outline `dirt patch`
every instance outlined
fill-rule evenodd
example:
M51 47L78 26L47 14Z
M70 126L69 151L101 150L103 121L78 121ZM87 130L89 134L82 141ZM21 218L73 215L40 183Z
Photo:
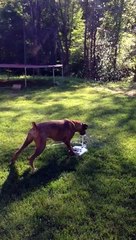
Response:
M131 97L136 97L136 83L132 83L131 86L127 87L115 87L117 86L111 87L106 87L105 85L104 89L105 89L113 94L120 94L125 95ZM101 87L97 87L97 90L101 90L102 89Z
M117 89L111 90L110 88L110 91L114 94L121 94L131 97L136 97L136 89L126 90L127 89L122 90L124 89Z
M132 97L136 97L136 89L132 89L134 90L127 91L125 95Z

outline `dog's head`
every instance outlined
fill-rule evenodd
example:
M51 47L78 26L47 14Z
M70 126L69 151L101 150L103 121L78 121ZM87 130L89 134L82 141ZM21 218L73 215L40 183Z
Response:
M86 133L86 131L88 127L88 125L84 123L82 123L81 126L81 130L79 131L80 135L85 135Z
M86 131L88 127L88 125L79 121L71 121L74 123L76 131L79 132L80 135L85 135L86 133Z

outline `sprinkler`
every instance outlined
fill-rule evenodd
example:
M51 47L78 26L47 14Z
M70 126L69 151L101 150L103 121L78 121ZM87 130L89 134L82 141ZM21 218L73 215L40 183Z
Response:
M86 135L84 135L81 137L80 144L81 145L77 145L73 146L73 149L74 153L78 155L79 156L83 155L85 152L88 152L87 145L86 141L87 143Z

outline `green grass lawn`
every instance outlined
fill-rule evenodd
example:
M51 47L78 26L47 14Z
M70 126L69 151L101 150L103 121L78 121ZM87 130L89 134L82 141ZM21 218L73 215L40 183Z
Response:
M83 83L76 79L69 82L68 80L64 81L62 85L48 88L44 87L40 88L25 89L20 91L14 91L10 89L0 89L0 240L97 240L131 240L136 239L135 214L136 166L136 99L128 94L130 88L129 83L112 83L101 85L92 83ZM47 148L44 152L34 163L38 169L35 174L31 174L28 164L27 157L31 154L34 149L34 145L30 146L19 158L15 166L9 169L8 165L14 151L22 144L31 125L32 121L39 122L54 119L63 119L61 118L77 119L89 124L88 135L91 137L88 145L88 152L80 157L72 157L68 156L67 151L63 145L52 146L52 141L48 143ZM73 140L74 142L79 138L77 133Z

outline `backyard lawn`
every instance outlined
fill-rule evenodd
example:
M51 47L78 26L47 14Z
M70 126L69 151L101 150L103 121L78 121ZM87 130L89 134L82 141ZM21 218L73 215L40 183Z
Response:
M69 81L67 80L57 86L48 87L44 86L13 91L11 88L7 89L0 88L0 240L7 240L106 240L131 240L136 239L135 197L136 189L136 99L132 89L131 83L110 83L100 84L83 82L76 79ZM55 119L63 119L66 118L80 120L88 124L89 128L87 132L88 138L88 152L79 157L69 157L66 148L62 145L52 145L53 141L47 144L47 148L39 158L35 160L35 164L38 169L34 174L31 174L28 163L27 157L30 156L34 148L33 144L24 151L16 163L15 167L9 168L9 162L15 150L22 144L33 121L40 122ZM73 142L78 140L79 137L76 133Z

